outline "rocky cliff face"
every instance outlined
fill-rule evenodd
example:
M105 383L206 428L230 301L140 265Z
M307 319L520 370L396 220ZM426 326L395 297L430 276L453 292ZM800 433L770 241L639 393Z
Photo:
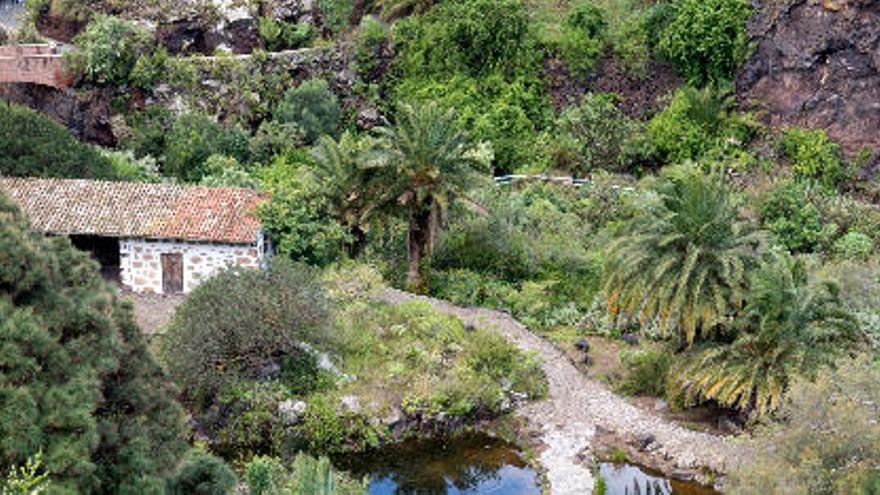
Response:
M750 25L750 31L756 41L755 53L739 72L736 80L737 92L742 103L759 111L772 127L799 126L822 128L851 156L868 147L876 156L880 151L880 0L836 0L832 2L813 0L752 0L758 10Z

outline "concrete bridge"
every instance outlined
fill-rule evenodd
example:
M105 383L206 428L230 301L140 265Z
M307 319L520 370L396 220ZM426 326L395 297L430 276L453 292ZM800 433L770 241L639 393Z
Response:
M0 83L32 83L62 89L70 86L70 79L65 75L62 54L56 46L48 44L22 44L14 45L0 46Z

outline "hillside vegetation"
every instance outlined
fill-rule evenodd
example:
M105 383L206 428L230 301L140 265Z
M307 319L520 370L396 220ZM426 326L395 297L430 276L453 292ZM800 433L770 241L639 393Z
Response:
M346 487L363 488L312 455L360 451L413 436L443 434L482 424L545 392L540 363L484 328L472 328L419 304L377 304L369 289L395 287L469 306L502 309L568 353L590 376L601 363L615 363L606 384L620 393L662 399L675 414L700 410L756 437L748 461L730 468L728 489L738 493L874 493L880 477L873 430L855 433L873 411L880 343L880 210L877 206L875 119L863 87L876 87L877 62L866 55L880 35L874 3L722 0L353 0L213 2L30 1L32 28L74 44L66 63L76 83L63 97L103 103L114 149L80 143L47 118L16 105L0 106L0 174L172 182L260 189L271 198L258 211L277 254L265 272L226 271L195 290L154 345L163 369L157 368L123 309L95 278L91 264L65 246L30 236L13 209L0 216L9 230L0 252L8 276L0 282L0 327L7 330L0 362L10 392L0 392L1 429L0 467L25 465L39 454L55 488L105 493L145 485L181 490L203 477L227 492L236 477L220 459L194 451L181 460L184 435L164 373L175 383L200 447L233 464L250 486L290 487L303 482L281 464L291 462ZM47 405L77 403L72 417L54 417ZM767 67L779 67L791 84L776 83ZM77 443L57 429L86 432ZM86 364L72 377L71 354ZM84 354L79 338L98 345ZM507 182L492 177L530 175ZM122 370L122 359L142 364Z

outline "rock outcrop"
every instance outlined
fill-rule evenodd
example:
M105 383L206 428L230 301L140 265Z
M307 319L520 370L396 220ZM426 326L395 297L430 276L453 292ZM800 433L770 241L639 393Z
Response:
M744 106L756 109L772 127L799 126L825 129L850 157L866 148L880 154L880 29L880 0L835 0L833 10L817 0L785 0L775 2L753 1L758 11L750 23L750 31L756 42L756 51L739 71L736 79L737 93Z

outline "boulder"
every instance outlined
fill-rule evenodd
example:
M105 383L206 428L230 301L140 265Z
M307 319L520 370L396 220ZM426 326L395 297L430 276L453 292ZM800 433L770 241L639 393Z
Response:
M736 91L741 105L758 111L771 127L799 126L825 129L833 140L839 143L846 154L852 156L865 148L877 152L880 148L880 86L880 0L846 0L836 1L842 8L838 10L825 9L821 3L809 0L789 0L784 2L752 2L758 9L749 26L756 48L752 56L739 70L736 77Z
M347 413L356 414L361 411L361 407L360 402L358 397L353 395L348 395L340 397L340 405L343 411Z
M278 412L284 424L290 425L299 423L302 419L308 407L305 401L289 399L278 403Z

